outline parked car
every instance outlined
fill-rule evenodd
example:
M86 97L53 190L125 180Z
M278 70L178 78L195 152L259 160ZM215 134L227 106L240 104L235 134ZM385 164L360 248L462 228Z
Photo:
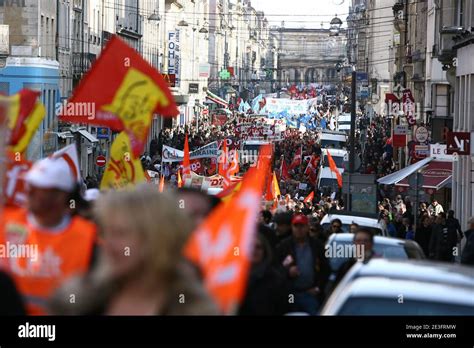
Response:
M426 258L420 246L415 241L392 238L389 237L375 236L373 249L377 256L388 259L424 259ZM326 244L326 247L339 248L340 245L344 246L352 244L354 235L350 233L331 234ZM337 273L342 264L347 261L350 257L329 257L329 261L333 274Z
M325 303L321 311L321 315L474 315L474 277L472 268L448 263L443 263L421 260L401 260L379 259L374 258L367 263L358 262L349 271Z
M370 230L376 235L385 236L389 236L385 223L381 220L380 220L376 214L372 214L354 213L346 211L339 211L327 214L321 221L321 225L325 230L328 229L330 224L332 220L337 218L341 220L342 224L341 228L345 232L349 232L349 226L353 223L357 223L360 227L364 227Z

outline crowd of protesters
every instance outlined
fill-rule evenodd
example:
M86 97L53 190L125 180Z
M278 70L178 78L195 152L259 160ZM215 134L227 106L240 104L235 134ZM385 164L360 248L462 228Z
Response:
M156 187L142 186L133 191L100 193L97 189L98 179L90 177L86 180L87 191L76 184L67 163L61 158L47 158L36 163L24 178L29 187L26 207L16 209L4 208L0 223L0 243L12 240L25 242L25 236L32 236L45 253L40 271L44 280L38 280L31 265L18 263L12 266L6 258L0 261L0 305L0 314L131 315L208 315L219 314L218 308L204 286L202 274L182 256L182 249L191 234L220 202L218 198L191 188L172 189L160 194ZM263 202L258 220L258 230L251 253L251 263L245 296L235 313L242 315L281 315L291 312L303 312L314 316L333 288L356 260L351 259L343 265L335 280L330 280L331 269L325 253L325 245L332 234L344 232L341 221L336 218L324 226L320 223L326 215L344 209L344 202L338 195L325 195L316 190L313 198L305 199L315 186L304 172L308 159L288 171L292 180L280 180L281 194L275 202ZM452 211L445 214L443 207L436 200L429 204L420 204L417 212L410 200L399 195L392 199L387 196L380 201L379 212L391 237L416 240L428 258L446 262L454 262L452 251L464 236L467 242L460 260L465 264L474 265L474 218L470 219L468 231L463 232ZM186 131L191 151L211 142L235 137L236 118L231 118L225 125L217 126L203 119L200 126L179 127L163 130L152 143L142 162L146 169L156 170L161 163L160 153L164 144L182 150ZM361 170L381 176L393 171L393 151L388 137L386 121L377 115L358 136L367 136L366 147L357 147L361 158ZM321 149L317 142L317 132L310 130L303 134L298 131L287 131L285 141L275 144L273 170L278 173L284 160L288 165L302 148L302 157L321 156ZM366 249L365 260L372 258L373 234L353 223L349 228L355 244L363 244ZM331 111L322 107L317 116L331 126ZM167 176L171 178L176 172L178 164L168 168ZM180 300L183 293L186 299L184 306ZM359 121L362 126L367 118L361 117ZM413 227L416 218L417 230ZM76 301L71 302L71 293Z

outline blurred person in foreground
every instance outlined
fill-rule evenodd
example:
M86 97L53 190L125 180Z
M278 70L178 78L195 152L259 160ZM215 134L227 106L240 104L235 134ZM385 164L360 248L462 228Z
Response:
M185 214L186 214L192 218L193 228L197 228L205 219L216 206L221 202L220 199L215 196L209 195L202 191L197 189L187 187L183 187L177 190L178 203L178 207L184 210Z
M292 229L292 235L284 240L277 246L276 255L277 263L282 271L287 276L290 283L290 294L294 294L294 310L305 312L311 315L316 315L319 307L324 297L324 291L330 272L329 264L325 256L323 244L309 236L309 221L307 217L303 215L295 215L292 219L291 223Z
M26 315L26 313L22 299L21 295L16 288L13 279L6 273L0 270L0 316L21 315Z
M267 240L261 233L258 233L255 239L251 261L251 265L245 297L238 312L239 315L282 315L288 312L289 308L287 283L285 277L276 270L272 265L272 253Z
M102 195L96 204L96 215L101 229L103 241L103 250L98 265L89 276L75 279L58 291L50 303L53 314L86 315L211 315L218 314L217 308L204 289L196 271L182 256L182 249L193 228L193 224L179 207L177 198L170 192L158 193L155 188L145 185L133 191L111 192ZM75 304L69 304L70 294L76 294Z
M5 210L0 222L0 244L5 243L22 246L26 250L36 251L27 255L4 259L5 267L11 274L19 291L22 295L29 314L38 315L47 314L47 300L60 285L68 278L74 275L88 272L95 258L96 250L96 226L74 213L79 203L74 197L79 197L79 187L72 169L63 158L46 158L35 163L24 177L28 191L26 208L11 208Z

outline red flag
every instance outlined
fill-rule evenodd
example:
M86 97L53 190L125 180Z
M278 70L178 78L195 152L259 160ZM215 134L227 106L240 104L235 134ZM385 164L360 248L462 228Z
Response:
M297 151L293 160L290 166L290 170L291 170L300 166L301 166L302 162L302 146L301 146L298 151Z
M342 177L329 151L326 151L330 168L330 170L336 174L337 179L339 187L342 187Z
M305 203L310 202L314 199L314 191L312 191L304 200Z
M290 178L290 176L288 172L288 168L285 160L283 156L282 156L281 160L280 175L281 180L289 180Z
M164 116L173 117L179 113L170 90L163 76L134 50L123 41L114 35L74 92L72 97L66 105L62 105L59 111L60 121L76 123L100 125L109 127L116 131L125 130L129 135L134 156L138 157L143 150L151 123L152 115L156 113Z
M189 149L188 136L186 132L185 138L184 149L183 168L183 175L188 175L191 173L190 162L190 156Z
M306 169L305 170L304 174L308 176L317 172L317 170L319 159L317 156L312 155L310 161L309 161Z
M228 175L229 163L228 154L227 143L226 139L223 140L221 154L218 159L218 174L222 176L224 179L224 186L223 184L224 189L228 187L230 184L230 175Z
M198 228L191 236L184 249L184 255L201 269L206 287L219 305L224 314L233 314L245 295L253 243L256 232L256 222L260 206L265 177L269 167L269 160L267 156L260 157L261 165L251 168L247 173L241 183L241 189L226 203L221 203ZM269 153L268 144L264 150Z

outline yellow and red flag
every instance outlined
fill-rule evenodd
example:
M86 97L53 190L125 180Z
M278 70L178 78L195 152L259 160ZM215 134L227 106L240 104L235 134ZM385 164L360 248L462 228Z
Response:
M9 150L14 153L25 153L31 139L41 123L46 113L45 107L37 100L40 93L32 90L23 89L18 93L12 96L0 96L0 102L4 107L8 122L7 126L10 132L7 143Z
M343 182L342 177L329 151L327 151L327 155L330 168L330 170L336 174L337 180L339 187L342 187Z
M177 115L178 111L170 90L163 76L147 62L132 48L116 36L113 36L95 63L76 89L65 107L62 107L59 113L59 119L64 122L84 123L107 126L116 131L124 131L129 135L133 157L138 157L143 151L151 122L153 113L157 113L163 116L173 117Z
M141 161L132 155L131 142L129 136L126 132L121 132L114 141L111 147L110 156L106 169L104 173L100 187L101 190L114 189L123 189L132 187L146 180Z
M216 301L224 314L233 314L245 294L246 286L250 264L251 250L256 232L256 222L260 207L260 203L269 162L267 158L261 157L261 166L251 168L247 173L241 183L241 190L229 202L220 204L198 228L191 236L184 249L184 253L187 258L199 266L203 274L205 286Z
M185 139L184 148L183 167L183 175L190 175L191 173L190 160L190 156L188 139L188 135L186 132ZM179 171L178 174L179 176Z

